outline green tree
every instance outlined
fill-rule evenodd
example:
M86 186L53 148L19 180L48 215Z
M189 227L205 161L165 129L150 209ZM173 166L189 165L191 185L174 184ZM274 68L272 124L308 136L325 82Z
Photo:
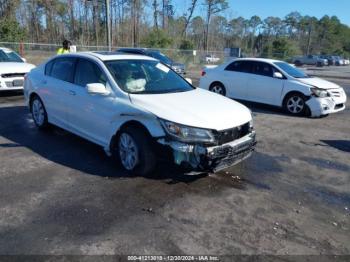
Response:
M0 41L9 42L16 42L23 41L25 38L25 31L24 29L20 27L19 23L14 19L1 19L0 22Z
M229 7L227 0L205 0L204 3L204 4L206 7L206 22L205 39L204 44L205 44L204 48L207 52L208 51L209 31L209 27L211 19L212 16L216 14L221 12Z
M283 60L291 57L295 55L299 52L297 48L292 41L285 38L279 38L281 39L277 39L272 42L272 50L271 50L273 58L281 59Z
M194 44L195 42L196 49L202 49L204 45L204 40L205 22L202 17L198 16L197 16L192 19L190 28L189 32L192 37Z
M292 12L286 16L284 20L284 22L286 25L288 34L290 37L294 37L296 32L298 29L299 23L302 16L301 15L299 12Z
M186 39L182 39L179 46L179 49L185 50L189 50L194 49L194 43L190 40Z
M172 38L171 38L162 30L152 30L147 36L143 38L141 42L143 46L149 47L162 48L166 48L170 46L173 42Z
M255 52L255 43L254 39L256 34L256 32L258 28L262 23L262 21L259 16L255 16L257 15L251 17L248 23L249 23L249 27L251 28L251 33L250 42L251 52L254 56Z

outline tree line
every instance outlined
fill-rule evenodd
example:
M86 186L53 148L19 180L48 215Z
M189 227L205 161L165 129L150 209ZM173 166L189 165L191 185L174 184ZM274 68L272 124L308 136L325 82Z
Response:
M256 15L250 18L238 17L233 18L228 15L230 10L234 10L234 6L230 7L227 0L194 0L187 2L186 11L181 13L171 0L110 0L112 39L112 46L143 46L148 47L203 50L207 52L214 50L222 51L226 47L241 47L245 54L256 56L284 58L299 54L336 54L348 56L350 52L350 27L344 24L335 16L324 16L320 19L307 15L303 16L298 12L292 12L283 18L271 16L263 19ZM0 41L44 43L61 43L64 38L71 40L74 44L90 46L106 46L106 12L105 0L0 0Z

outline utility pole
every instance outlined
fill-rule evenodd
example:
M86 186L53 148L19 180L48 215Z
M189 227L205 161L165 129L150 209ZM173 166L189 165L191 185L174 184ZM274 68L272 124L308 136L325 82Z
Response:
M107 39L108 51L111 51L112 48L111 43L111 33L110 16L110 2L109 0L105 0L106 10L106 15L107 19L106 23L107 31L106 29L107 33Z

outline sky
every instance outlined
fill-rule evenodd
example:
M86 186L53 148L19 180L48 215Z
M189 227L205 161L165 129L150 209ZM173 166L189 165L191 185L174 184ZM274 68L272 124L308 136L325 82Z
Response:
M269 16L277 16L282 18L293 11L297 11L304 15L314 16L320 18L325 15L330 15L328 16L336 15L343 24L350 26L350 0L229 0L229 8L224 14L230 18L234 18L242 15L245 18L249 18L254 15L258 15L263 19ZM172 2L175 6L176 11L178 15L186 11L192 0L172 0ZM204 14L204 7L199 5L195 15L199 15Z

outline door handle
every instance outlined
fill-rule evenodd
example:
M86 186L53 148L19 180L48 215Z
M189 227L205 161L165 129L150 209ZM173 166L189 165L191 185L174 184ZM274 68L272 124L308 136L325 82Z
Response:
M71 95L75 96L76 94L76 92L72 90L69 91L70 95Z
M46 85L47 84L47 80L43 80L42 83L42 84Z

